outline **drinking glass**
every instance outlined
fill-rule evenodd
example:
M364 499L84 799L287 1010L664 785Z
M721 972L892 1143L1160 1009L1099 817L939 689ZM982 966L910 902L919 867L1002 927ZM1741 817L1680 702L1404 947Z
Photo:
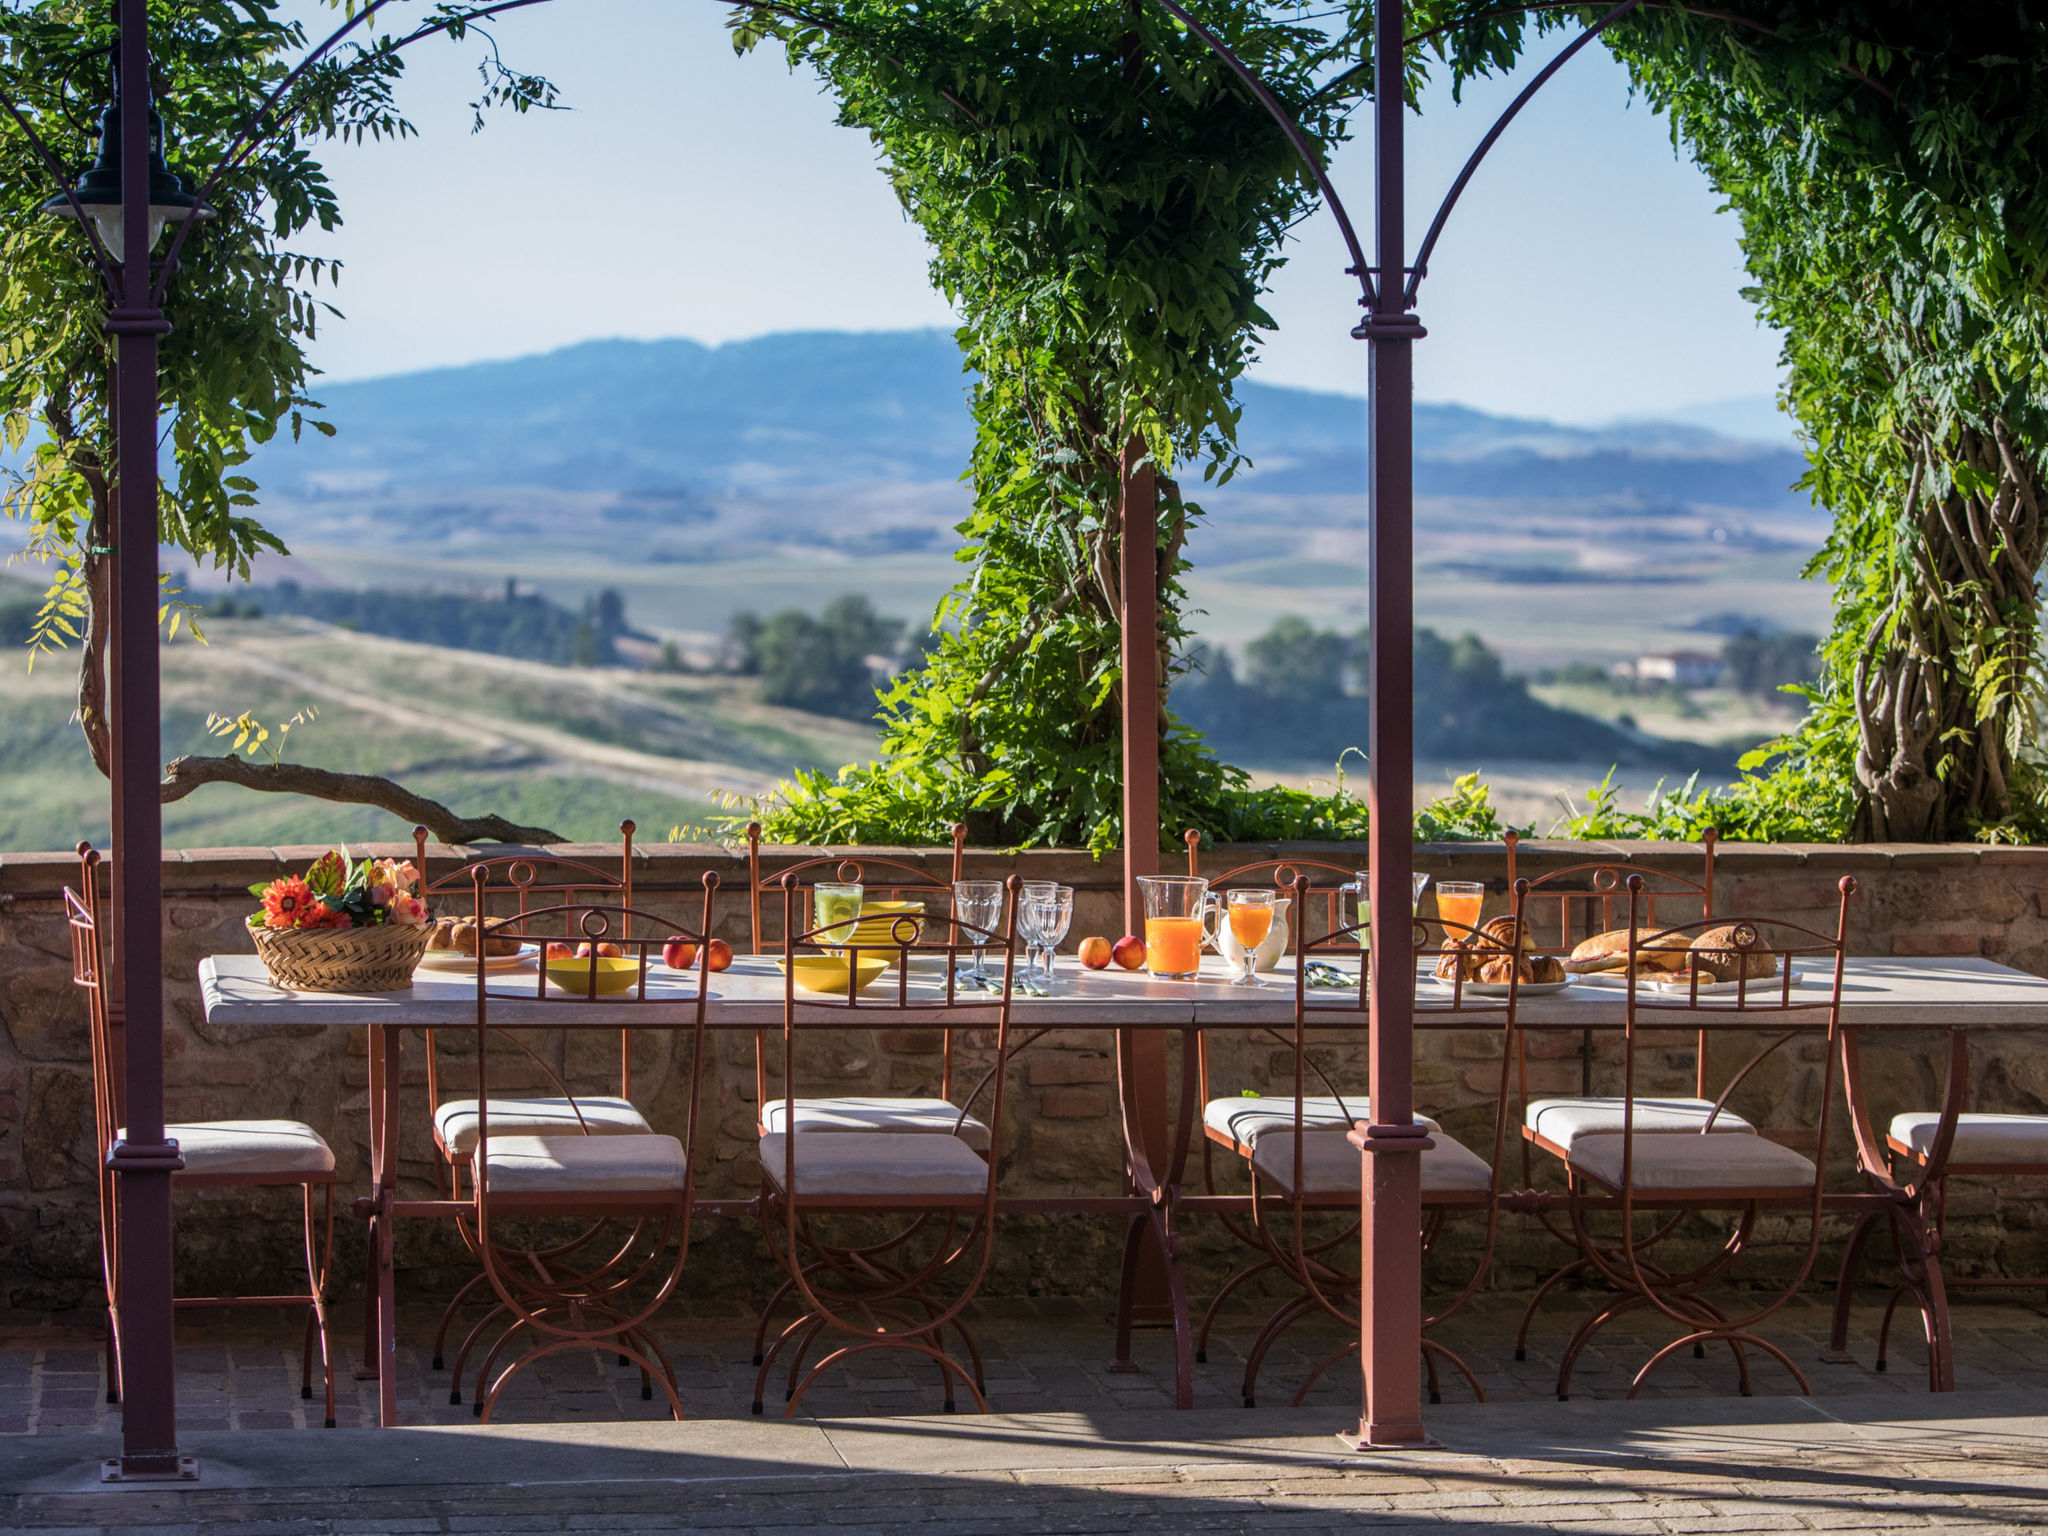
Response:
M1029 994L1036 994L1036 950L1042 938L1045 913L1044 898L1020 894L1016 924L1017 939L1024 946L1025 964L1018 982L1019 988Z
M1146 908L1146 947L1148 971L1157 979L1183 980L1196 978L1204 935L1204 917L1208 904L1208 880L1198 877L1142 877L1137 878Z
M1243 952L1243 972L1232 984L1256 988L1261 985L1256 974L1256 950L1271 930L1277 893L1271 890L1241 889L1229 892L1227 916L1231 932Z
M1338 888L1341 892L1357 895L1357 909L1355 938L1362 950L1370 947L1369 923L1370 919L1370 903L1368 875L1365 871L1356 871L1353 880ZM1411 872L1411 915L1418 915L1420 899L1431 878L1429 874L1421 872Z
M1466 930L1476 930L1480 920L1485 888L1481 882L1456 882L1438 881L1436 888L1438 916L1443 922L1459 925Z
M1071 887L1055 884L1051 891L1037 899L1041 914L1040 927L1041 946L1044 958L1044 986L1049 995L1054 984L1056 950L1067 934L1071 925L1074 893Z
M969 940L976 950L973 963L957 972L957 979L973 989L988 989L994 983L983 962L983 950L1002 912L1005 889L1000 882L960 881L953 884L953 918L970 928Z
M1061 887L1055 881L1026 881L1020 885L1020 918L1023 908L1021 904L1041 904ZM1027 971L1035 967L1039 944L1035 941L1026 943Z
M858 883L820 883L814 887L813 941L827 947L842 946L852 941L858 923L864 896L863 886Z

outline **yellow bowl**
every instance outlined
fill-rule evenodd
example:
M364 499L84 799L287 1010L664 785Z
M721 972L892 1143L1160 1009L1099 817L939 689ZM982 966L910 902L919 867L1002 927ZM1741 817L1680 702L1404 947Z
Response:
M795 985L798 990L823 995L847 996L849 958L843 955L799 955L793 961ZM861 955L854 987L855 992L864 991L891 963L889 957ZM779 960L779 966L792 963Z
M615 994L633 990L637 985L643 967L638 957L598 957L596 961L596 991L600 994ZM571 995L582 996L588 993L592 962L589 958L547 959L545 967L549 981Z

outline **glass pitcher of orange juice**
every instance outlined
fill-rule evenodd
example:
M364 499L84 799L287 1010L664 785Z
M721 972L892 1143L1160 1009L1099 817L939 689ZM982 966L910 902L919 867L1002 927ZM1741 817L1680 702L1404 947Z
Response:
M1145 939L1148 971L1157 979L1193 979L1198 973L1204 936L1204 919L1209 900L1209 882L1204 878L1179 876L1141 877L1137 878L1145 905Z

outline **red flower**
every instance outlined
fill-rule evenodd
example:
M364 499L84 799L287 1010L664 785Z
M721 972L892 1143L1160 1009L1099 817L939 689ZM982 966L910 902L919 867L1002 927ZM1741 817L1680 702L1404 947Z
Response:
M324 902L314 901L304 926L311 928L331 929L348 928L354 925L352 920L346 913L327 907Z
M281 929L299 928L311 925L309 920L314 909L325 912L325 906L314 898L306 882L296 877L285 877L272 881L262 895L266 926Z

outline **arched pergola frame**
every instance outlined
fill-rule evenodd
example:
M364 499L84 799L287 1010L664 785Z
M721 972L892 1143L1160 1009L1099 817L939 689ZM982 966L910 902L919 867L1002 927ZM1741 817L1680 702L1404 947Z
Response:
M112 636L114 972L125 1015L128 1127L109 1157L120 1189L124 1287L123 1453L104 1473L117 1480L194 1478L197 1465L177 1450L171 1294L171 1175L184 1165L164 1133L158 652L158 339L170 329L161 305L196 217L178 219L166 256L153 266L148 241L150 70L147 0L116 0L124 250L108 252L79 200L74 181L14 103L1 100L66 198L112 301L105 328L115 339L113 425L118 496L113 531ZM1483 137L1447 193L1412 263L1404 229L1406 92L1375 91L1374 242L1369 256L1313 141L1256 73L1178 0L1152 0L1219 57L1274 120L1307 168L1344 241L1365 313L1349 334L1368 343L1370 873L1374 955L1408 953L1413 804L1412 705L1413 344L1426 334L1415 312L1419 287L1446 222L1483 159L1530 99L1603 30L1652 0L1622 0L1582 32L1527 85ZM1360 1448L1429 1444L1420 1413L1420 1153L1432 1144L1413 1120L1413 967L1376 969L1371 997L1371 1120L1351 1132L1364 1157L1361 1360L1366 1410L1350 1442ZM1148 713L1157 685L1151 581L1124 582L1124 817L1127 888L1158 863L1157 741ZM199 191L200 202L291 117L291 94L315 66L396 1L369 0L286 74L236 136ZM1125 454L1125 559L1157 542L1150 471ZM1374 16L1373 79L1406 79L1406 1L1382 0ZM384 46L393 50L549 0L507 0L435 19ZM715 0L733 9L766 10L829 28L830 19L762 0ZM1534 0L1483 15L1558 9ZM372 1241L390 1241L388 1218Z

